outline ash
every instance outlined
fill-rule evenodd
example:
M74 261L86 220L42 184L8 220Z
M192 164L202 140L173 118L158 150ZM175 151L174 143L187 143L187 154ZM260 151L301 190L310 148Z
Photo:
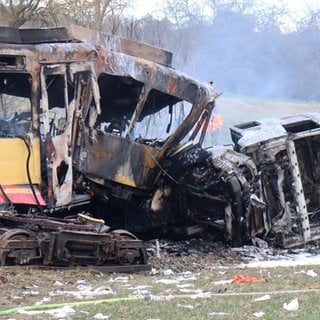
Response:
M151 240L147 242L148 249L149 263L157 270L161 271L169 269L176 273L183 272L197 272L209 268L213 269L226 267L249 266L259 266L266 267L287 266L299 264L310 264L319 263L320 259L320 243L310 243L305 246L289 249L270 247L265 243L262 247L251 245L245 245L241 247L232 247L228 245L222 240L217 239L214 235L206 235L206 236L184 240L160 239Z

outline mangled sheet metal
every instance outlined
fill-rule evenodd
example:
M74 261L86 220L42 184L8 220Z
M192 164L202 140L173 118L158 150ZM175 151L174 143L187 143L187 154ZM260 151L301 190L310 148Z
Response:
M294 246L319 239L319 217L319 187L318 178L320 166L320 118L319 114L304 115L286 118L280 120L258 121L232 127L231 132L236 150L250 157L255 164L257 173L248 177L249 187L247 213L251 236L262 235L267 239L275 240L279 244L286 247Z

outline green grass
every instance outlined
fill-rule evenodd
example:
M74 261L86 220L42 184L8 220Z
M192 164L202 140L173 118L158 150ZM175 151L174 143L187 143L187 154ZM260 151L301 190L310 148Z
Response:
M165 284L156 282L162 279L175 279L188 276L180 274L167 276L144 273L130 275L106 274L89 270L57 271L17 268L6 268L0 271L1 275L10 278L10 283L1 283L0 288L0 299L1 311L12 307L33 305L44 297L51 297L51 301L46 304L57 303L81 303L91 301L105 300L104 303L73 306L75 313L68 319L92 319L97 314L111 315L110 319L133 319L138 320L157 319L166 320L195 319L257 319L253 314L260 311L265 313L264 319L319 319L320 309L319 300L320 294L320 266L304 267L296 267L263 269L257 268L239 268L235 267L224 269L227 273L221 274L221 269L209 268L205 271L193 275L195 279L180 281L179 284L192 284L192 287L181 288L174 284ZM115 293L110 295L94 296L88 295L81 298L61 294L53 296L58 290L62 291L78 290L77 280L86 280L85 285L92 285L92 290L103 287L111 287ZM256 283L234 283L216 285L215 281L232 279L236 275L250 276L259 279L266 279L266 282ZM28 319L54 319L48 314L29 315L15 313L1 318ZM125 301L127 297L132 297L135 287L145 285L149 291L144 298L132 301ZM293 298L298 298L300 308L296 311L288 311L283 308L283 304L290 302ZM271 300L256 302L252 300L267 293L271 295ZM311 269L317 272L319 276L314 278L299 271ZM211 297L194 297L195 292L211 292ZM128 282L114 282L117 276L128 276ZM23 293L30 289L39 291L39 295L27 295ZM56 287L55 282L59 280L64 283L64 287ZM106 300L122 298L125 300L107 302ZM211 315L215 312L227 314L225 315ZM223 289L224 293L217 294ZM11 278L14 273L16 277Z
M262 99L243 96L237 96L226 94L218 98L216 102L216 110L218 114L222 115L223 121L223 126L218 135L218 144L227 144L231 143L229 128L230 126L250 121L273 117L280 118L296 115L308 112L320 112L320 102L309 102L293 100L287 101Z

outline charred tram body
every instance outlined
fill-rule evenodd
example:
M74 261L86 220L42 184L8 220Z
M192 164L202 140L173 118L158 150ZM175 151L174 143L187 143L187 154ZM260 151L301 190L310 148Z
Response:
M16 263L20 264L39 263L50 265L145 265L147 259L144 244L130 232L144 236L171 234L190 234L203 231L208 225L223 233L228 241L235 244L262 239L288 247L319 239L317 184L320 128L318 119L296 119L270 124L255 122L230 128L236 149L221 149L213 154L202 148L217 94L210 85L200 83L171 68L171 53L121 38L99 35L89 30L73 26L68 29L1 29L0 62L0 147L1 156L0 177L0 264Z
M73 26L68 29L64 28L46 29L21 29L1 28L0 44L0 149L1 155L0 178L0 265L15 264L42 263L48 265L145 265L147 260L145 247L142 242L126 229L145 234L158 227L162 229L176 219L176 212L169 218L165 212L161 195L174 180L168 173L173 150L177 155L182 141L204 141L205 128L213 108L215 93L209 86L203 85L171 68L172 53L121 38L99 35L89 30ZM149 129L149 124L154 121L151 116L159 112L164 120L169 114L169 121L156 124L156 129L163 129L164 135ZM182 108L182 103L186 103L187 115L181 119L174 119L174 108ZM155 134L162 139L147 138ZM158 196L159 204L153 204Z

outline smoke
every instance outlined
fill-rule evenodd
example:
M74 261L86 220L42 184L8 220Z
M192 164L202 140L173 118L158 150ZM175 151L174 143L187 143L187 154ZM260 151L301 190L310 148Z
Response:
M318 54L320 47L320 34L318 26L306 24L303 29L289 33L283 33L278 25L273 27L260 25L258 30L253 15L249 16L240 12L225 11L221 13L210 22L203 23L194 28L189 38L191 49L186 64L177 65L182 70L203 81L212 80L219 91L245 95L271 98L309 100L319 100L320 75L317 71L320 64L320 59Z

